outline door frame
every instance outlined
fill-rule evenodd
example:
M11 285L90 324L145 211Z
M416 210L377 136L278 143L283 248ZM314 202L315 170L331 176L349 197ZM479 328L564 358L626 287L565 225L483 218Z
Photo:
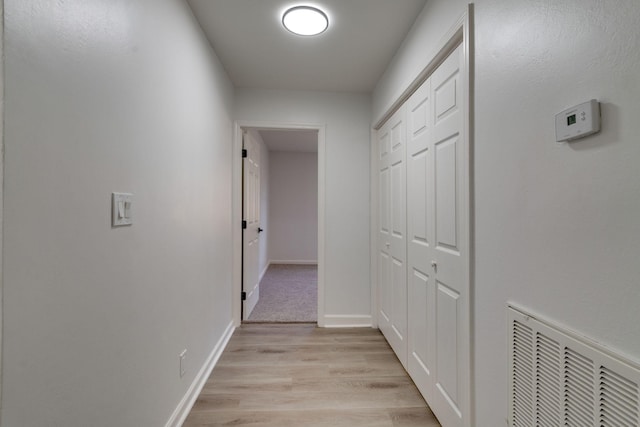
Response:
M370 261L372 316L372 325L378 328L378 284L377 235L379 219L378 210L378 201L379 183L376 173L378 169L378 131L387 120L392 116L450 55L460 45L463 49L464 72L462 77L465 93L463 119L466 151L465 156L465 181L464 185L468 234L464 237L467 241L468 252L465 262L467 266L466 277L469 288L468 305L465 315L468 346L464 362L465 372L461 373L465 386L464 410L467 414L465 427L474 425L475 416L474 411L475 404L473 374L474 370L473 355L475 350L474 339L474 324L473 320L475 295L475 260L474 169L474 78L475 72L474 55L474 4L468 4L466 10L455 22L438 43L435 53L431 55L427 64L382 115L374 123L371 130L371 169L371 198Z
M261 278L261 274L259 266L260 260L260 234L261 228L260 219L262 215L261 203L262 167L261 149L250 133L248 129L243 129L242 136L242 151L243 155L242 164L242 178L241 189L242 199L241 203L242 229L241 240L242 238L242 249L241 253L242 259L242 286L241 319L247 320L247 308L250 307L252 312L259 299L259 284ZM256 228L251 218L247 217L249 209L246 205L256 201L247 191L249 187L247 180L251 174L247 169L251 163L255 163L256 158L254 156L258 157L257 173L258 187L252 190L258 193L253 195L257 197L257 220L258 224ZM247 233L254 229L256 231L254 245L258 247L254 249L258 255L254 261L255 265L251 266L247 261L249 246L247 240ZM253 301L252 293L257 289L257 299ZM248 146L250 139L253 147ZM250 273L247 276L247 265ZM247 287L243 286L246 284L250 285ZM247 283L250 279L252 283ZM254 278L258 283L255 283ZM243 156L247 154L246 158Z
M311 124L256 121L242 121L234 122L234 132L232 156L232 205L231 209L233 229L232 234L232 311L234 326L239 327L242 322L241 316L242 304L241 300L242 284L242 135L243 129L250 128L277 130L316 130L318 134L318 280L318 327L325 327L324 315L325 297L324 289L325 277L325 145L325 125Z

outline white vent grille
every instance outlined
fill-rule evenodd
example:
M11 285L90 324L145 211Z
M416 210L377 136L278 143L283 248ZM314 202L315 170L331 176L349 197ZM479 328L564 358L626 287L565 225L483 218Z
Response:
M510 386L509 424L514 427L595 427L640 427L639 409L640 405L640 371L636 365L600 346L521 310L510 306L508 310L510 350L509 354Z
M517 423L516 425L526 425L532 418L533 410L533 393L531 388L533 368L532 362L533 360L533 337L532 330L519 322L513 322L512 369L512 390L513 416Z
M608 427L636 427L639 425L638 420L638 384L612 371L605 367L601 367L600 372L600 391L599 396L600 414L600 425Z
M564 352L564 405L565 425L580 427L591 427L595 424L593 420L594 414L594 377L593 362L587 358L567 348Z
M536 333L536 391L537 395L536 402L536 420L538 425L545 427L556 427L560 425L562 416L560 391L561 375L561 361L558 343L539 333Z

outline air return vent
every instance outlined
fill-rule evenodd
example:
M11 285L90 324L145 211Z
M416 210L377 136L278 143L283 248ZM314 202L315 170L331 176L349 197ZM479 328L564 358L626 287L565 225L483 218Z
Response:
M599 345L532 315L514 306L508 306L509 332L509 422L511 427L557 427L561 426L580 427L640 427L639 405L640 371L637 365Z

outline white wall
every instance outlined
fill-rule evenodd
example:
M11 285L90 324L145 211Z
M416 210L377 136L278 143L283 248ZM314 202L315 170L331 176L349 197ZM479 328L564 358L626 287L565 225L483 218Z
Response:
M296 152L281 152L275 151L270 154L271 165L270 174L270 207L269 228L271 232L269 243L271 262L317 262L318 200L318 153Z
M2 329L3 310L2 306L3 286L3 240L3 231L4 211L3 207L4 177L4 154L0 158L0 367L2 366ZM0 153L4 153L4 65L0 70L0 115L3 119L0 122ZM0 19L0 58L4 58L4 19ZM0 368L0 419L1 421L2 411L1 401L2 395L2 369ZM0 4L0 16L4 16L4 0Z
M372 95L372 116L374 124L378 121L427 65L429 60L433 58L438 51L445 35L466 9L467 2L463 0L452 0L448 1L436 0L428 0L424 8L417 18L413 26L379 81Z
M640 132L640 60L638 24L640 9L636 0L584 0L531 2L526 0L479 0L475 2L476 43L475 138L475 301L475 394L476 426L502 426L507 413L507 341L505 307L508 300L519 303L608 345L640 362L640 295L638 289L640 242L640 147L637 136ZM407 83L425 66L442 35L466 8L466 1L430 0L409 37L374 93L374 118L379 118ZM572 144L555 142L554 115L567 107L597 97L602 103L603 129L600 134Z
M260 172L260 224L264 231L260 234L259 251L259 269L260 279L265 272L269 264L270 257L269 253L270 239L269 215L270 207L270 153L259 132L253 129L249 129L248 131L259 146L260 164L259 162Z
M9 0L5 2L6 57L5 142L4 304L2 426L164 426L231 320L231 155L233 88L183 0L90 1ZM110 196L113 191L134 193L134 224L128 228L110 228ZM186 377L179 378L178 354L187 348Z
M326 126L326 190L325 213L326 218L325 253L326 260L325 311L327 315L342 316L371 316L369 264L369 177L370 97L364 94L236 89L236 120L304 124L322 124Z

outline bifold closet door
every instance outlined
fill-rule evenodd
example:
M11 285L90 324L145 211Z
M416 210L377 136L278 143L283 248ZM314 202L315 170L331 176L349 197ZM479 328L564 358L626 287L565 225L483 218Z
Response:
M379 230L378 235L379 323L380 328L403 365L407 367L407 314L406 217L406 129L404 117L404 109L399 109L378 132L379 170Z
M434 229L433 134L433 111L431 91L431 83L430 78L417 90L407 102L407 178L408 248L408 372L427 401L433 400L435 363L435 279L430 262L434 239Z
M378 134L379 156L379 231L378 235L379 311L378 319L381 330L444 427L460 427L468 424L470 335L469 324L469 140L465 135L465 92L463 47L458 46L395 114L383 125Z
M429 249L429 257L435 292L435 340L432 344L435 348L435 384L434 397L430 404L443 426L454 427L466 425L469 390L468 371L470 344L469 319L469 203L468 188L469 180L468 139L464 136L465 98L462 67L464 63L463 50L460 45L433 73L430 79L433 113L432 150L431 192L427 202L433 205L433 244Z
M407 101L407 179L408 257L408 371L444 427L462 426L467 416L464 412L469 391L466 374L470 341L468 326L469 299L468 270L468 149L464 133L464 92L462 67L463 63L462 47L458 47L433 73L430 77Z

